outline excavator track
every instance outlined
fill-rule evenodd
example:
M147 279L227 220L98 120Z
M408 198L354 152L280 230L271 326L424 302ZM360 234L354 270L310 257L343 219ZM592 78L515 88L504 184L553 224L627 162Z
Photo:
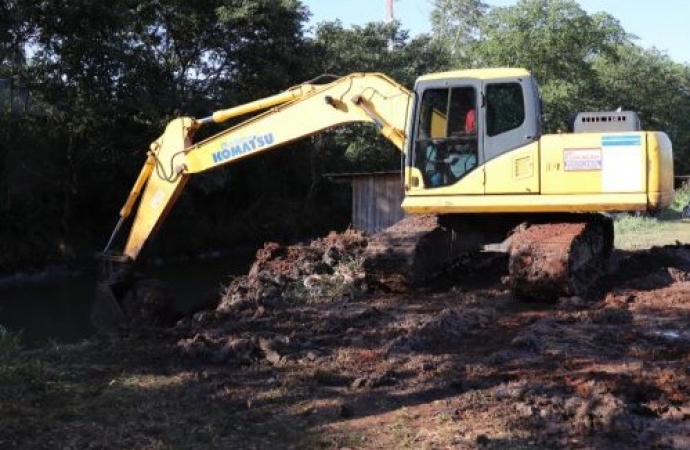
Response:
M567 221L529 224L519 227L512 235L509 259L509 285L517 298L529 299L554 300L561 296L582 296L602 275L613 248L613 226L611 218L598 214L574 215Z
M527 299L556 299L562 296L584 295L603 272L613 247L613 225L611 219L599 214L546 214L525 216L519 215L440 216L430 215L408 216L396 224L370 237L365 256L364 266L367 282L371 288L392 292L406 292L421 286L441 273L444 267L450 267L457 257L481 250L485 244L500 242L500 236L510 236L508 274L507 283L516 298Z
M495 215L488 219L486 215L441 215L426 214L407 216L394 225L370 236L365 254L364 267L368 285L374 289L392 292L405 292L424 285L452 267L458 257L481 251L486 243L495 243L503 241L514 226L514 219L506 220L504 216Z
M371 236L366 249L364 264L367 282L371 288L392 292L405 292L420 286L435 275L444 261L453 257L453 231L443 226L435 215L416 215L406 217L394 225Z

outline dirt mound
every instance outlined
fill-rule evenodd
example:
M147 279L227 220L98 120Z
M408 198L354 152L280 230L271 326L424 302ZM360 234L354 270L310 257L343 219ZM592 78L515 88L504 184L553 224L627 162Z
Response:
M250 302L260 305L273 305L289 300L302 300L307 301L325 297L335 298L345 295L353 295L355 291L364 289L364 278L361 266L363 254L368 242L364 234L351 230L341 233L332 232L324 238L317 239L306 245L283 246L273 242L267 243L257 252L255 261L247 275L234 279L225 290L218 308L219 311L227 311L243 303Z
M296 429L311 429L310 436L292 437L296 448L399 448L411 443L416 447L445 448L688 448L690 432L690 332L690 246L678 245L633 252L616 251L603 288L588 297L565 297L557 301L527 303L516 301L500 279L506 270L506 257L489 253L460 262L437 287L400 294L366 293L361 262L367 246L366 236L350 231L298 246L264 245L249 273L231 282L217 310L198 314L177 326L177 353L217 369L219 391L250 407L238 410L234 420L243 425L256 419L270 428L288 422ZM351 442L351 436L363 436L361 445Z
M651 249L632 252L619 251L614 255L611 274L608 281L615 286L624 286L636 289L652 289L677 282L685 281L684 273L690 272L690 244L684 244L680 244L658 247L652 247Z

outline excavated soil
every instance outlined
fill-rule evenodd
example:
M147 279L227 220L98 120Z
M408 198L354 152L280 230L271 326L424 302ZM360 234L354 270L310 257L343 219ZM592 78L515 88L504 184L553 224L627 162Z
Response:
M361 262L368 239L359 233L330 234L307 245L285 247L270 243L260 250L249 273L229 283L217 308L184 319L172 330L177 355L198 365L217 386L217 396L233 419L229 448L495 448L579 448L690 449L690 247L682 244L635 252L615 251L607 274L587 298L566 297L531 303L515 301L501 281L506 276L507 256L494 252L465 257L426 288L400 294L369 293Z

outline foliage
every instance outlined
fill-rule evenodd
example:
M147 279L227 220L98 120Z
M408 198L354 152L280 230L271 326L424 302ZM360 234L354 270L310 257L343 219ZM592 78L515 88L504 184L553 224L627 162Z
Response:
M665 131L669 136L673 144L677 173L690 173L690 67L673 62L668 56L655 49L644 49L628 44L617 47L615 55L597 59L594 66L602 89L598 94L603 106L609 109L620 107L636 111L642 120L644 129Z
M22 72L15 70L17 84L28 87L33 104L42 105L37 114L30 112L0 116L0 132L3 138L0 150L0 213L2 242L15 242L0 262L3 267L5 258L27 262L87 255L95 250L89 236L105 236L144 159L148 146L170 118L179 115L206 116L213 110L279 91L301 79L301 55L306 42L301 30L308 14L301 2L290 0L218 0L192 3L173 0L163 4L157 1L102 3L85 0L58 2L18 0L2 4L16 21L0 37L0 57L6 59L4 49L31 47L31 59L22 60ZM204 210L204 197L228 189L231 178L225 170L214 177L197 177L190 187L200 211ZM279 168L305 173L276 157L259 164L247 164L233 182L244 183L257 178L256 174L280 172ZM262 176L268 190L289 191L284 179ZM84 248L61 252L64 241L81 242ZM229 196L243 207L256 201L250 196ZM23 230L23 239L14 238L13 224Z
M588 14L573 0L522 0L512 7L492 8L479 23L481 39L474 45L471 57L475 65L492 67L501 66L524 67L532 71L539 82L544 103L545 125L548 130L555 131L569 115L575 112L596 108L596 75L592 64L599 55L615 55L617 46L629 38L616 19L606 13Z
M321 73L331 73L341 75L353 72L383 72L402 84L411 88L417 76L448 67L447 53L430 36L422 35L410 39L408 31L401 28L400 24L396 22L391 23L375 22L369 23L364 26L354 26L350 29L344 28L340 21L322 23L317 26L314 41L314 51L318 56L314 62L314 67Z
M646 246L649 241L656 240L656 245L661 245L665 241L669 244L680 242L688 242L690 238L690 229L682 220L682 212L690 203L690 185L684 185L675 191L674 199L671 205L651 216L643 214L620 214L615 217L616 246L620 248L640 248Z
M16 81L25 67L26 58L25 51L25 43L27 42L32 31L29 21L26 20L26 15L25 6L16 0L6 0L0 3L0 79L7 81ZM0 88L5 88L5 86L0 86Z
M480 0L431 0L432 11L430 16L433 38L450 52L453 62L458 66L471 65L470 55L473 45L478 42L480 36L479 25L488 9L488 5Z
M20 349L21 336L20 333L13 332L4 326L0 324L0 361L5 361L11 356L17 353Z
M671 218L670 211L666 211L659 217L638 216L628 214L618 217L614 223L615 233L615 247L619 249L630 250L649 248L655 246L674 245L678 243L690 243L690 228L687 223L678 220L678 215L676 212Z
M495 8L489 11L478 25L482 37L475 49L474 55L478 64L482 66L492 66L504 64L528 68L533 71L541 83L547 83L552 79L581 79L592 73L591 65L596 56L615 53L616 46L627 40L628 36L615 18L605 13L588 14L573 0L521 0L514 7Z
M653 217L631 214L624 214L616 218L616 232L623 234L630 233L638 233L652 230L660 226L659 220Z
M447 69L449 56L438 43L428 36L422 35L411 39L408 32L400 27L400 23L370 23L362 27L354 26L350 29L345 29L339 21L322 23L317 26L314 41L314 54L319 55L312 66L319 68L320 73L328 73L341 75L354 72L382 72L411 89L416 78L421 74ZM391 144L377 133L371 125L356 125L330 133L330 142L341 150L337 153L343 156L343 160L333 160L332 171L353 171L357 172L391 170L400 168L400 155Z
M4 397L11 397L20 398L21 394L18 395L17 388L21 391L39 384L43 374L43 363L37 359L22 355L21 332L15 332L0 324L0 400Z
M690 183L686 183L680 188L676 190L674 198L672 203L670 209L679 213L683 211L686 207L690 206Z

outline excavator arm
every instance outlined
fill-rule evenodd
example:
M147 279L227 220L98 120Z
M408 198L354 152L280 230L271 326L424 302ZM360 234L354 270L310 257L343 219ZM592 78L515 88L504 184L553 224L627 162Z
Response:
M214 169L274 149L334 127L354 122L370 122L375 124L382 135L388 139L402 152L404 148L406 136L404 130L411 105L412 93L385 75L377 73L354 73L324 85L302 84L277 95L233 108L219 111L204 119L178 118L168 124L162 136L152 143L144 166L120 214L120 220L105 250L107 252L122 224L132 212L140 194L141 198L123 254L135 260L148 238L160 225L182 191L188 179L195 174ZM194 132L208 122L221 123L239 116L267 108L270 109L197 143L193 143Z
M406 144L405 127L412 107L413 93L385 75L378 73L354 73L334 80L326 84L301 84L276 95L231 108L215 112L211 116L200 119L185 117L174 119L167 126L163 134L151 144L145 163L120 213L118 222L100 258L102 262L100 279L96 296L96 305L100 304L101 316L107 316L106 321L123 316L117 304L124 290L121 285L131 278L127 274L148 239L160 226L182 192L188 179L195 174L221 167L258 154L279 148L289 143L347 123L368 122L375 124L381 134L403 152ZM206 124L223 122L252 113L255 115L200 142L193 142L194 133ZM134 211L135 215L124 249L121 253L112 251L111 247L126 221Z

